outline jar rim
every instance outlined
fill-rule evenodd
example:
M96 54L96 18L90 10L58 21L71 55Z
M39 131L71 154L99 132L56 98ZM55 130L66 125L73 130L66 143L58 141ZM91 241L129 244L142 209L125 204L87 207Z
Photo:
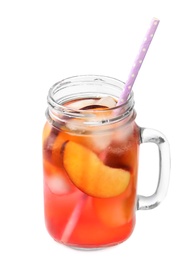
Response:
M113 117L106 121L110 121L109 122L121 120L121 117L124 118L125 114L129 114L133 111L134 105L134 95L132 91L127 100L123 103L112 108L98 109L96 111L96 117L92 111L93 110L86 110L71 108L64 105L69 101L79 99L86 98L86 94L88 94L88 97L95 98L98 94L101 98L104 94L104 96L109 96L108 91L113 91L113 87L117 93L113 94L117 101L124 87L125 83L115 78L107 76L97 75L79 75L66 78L54 84L49 90L47 99L49 107L48 108L47 115L49 114L50 118L55 121L55 120L59 121L64 122L69 118L88 118L85 123L88 124L92 123L94 125L97 120L97 113L103 115L109 111L113 111L112 116ZM77 92L72 95L72 90L73 86ZM86 91L84 88L85 84L88 87ZM99 88L101 87L101 93ZM111 93L110 96L114 96ZM89 122L91 118L91 122ZM96 123L99 124L99 122Z
M59 91L61 87L65 87L67 85L71 83L91 82L97 83L97 81L102 81L102 83L107 83L107 85L110 81L112 83L109 83L116 87L120 88L121 92L122 91L125 84L124 82L113 77L101 75L85 74L87 75L79 75L66 78L54 84L49 90L47 98L48 104L57 109L64 111L66 107L58 102L54 97L55 93ZM114 110L120 108L121 108L128 104L131 99L133 99L134 95L133 91L132 91L127 100L123 103L112 108L105 108L106 111L110 110ZM78 112L78 109L70 109L69 107L68 111L77 112ZM105 109L101 109L102 112ZM120 83L120 87L119 85Z

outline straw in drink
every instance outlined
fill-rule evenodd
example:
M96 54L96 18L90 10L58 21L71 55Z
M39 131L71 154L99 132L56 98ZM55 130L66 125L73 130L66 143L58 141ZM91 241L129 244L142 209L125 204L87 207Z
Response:
M69 129L70 133L59 130L46 123L44 134L44 157L45 189L45 206L46 224L49 231L56 240L69 245L79 245L85 247L92 247L104 244L109 244L116 243L127 236L133 230L134 222L134 213L136 197L136 188L137 170L135 165L137 165L137 146L139 135L135 124L132 128L133 130L126 140L122 140L115 145L114 140L113 131L110 135L105 147L99 147L94 150L93 143L94 137L89 134L85 136L73 128L73 121L69 120L69 123L65 126ZM153 19L144 41L136 58L128 79L116 106L122 105L128 98L151 42L159 22L159 19ZM96 115L100 114L98 111L104 110L116 103L115 100L109 101L104 99L91 99L74 100L64 106L73 106L79 109L92 112ZM117 128L114 133L117 137L122 136L124 132ZM127 142L131 142L131 147L124 149L121 147L126 147ZM107 136L100 136L101 140L106 140ZM117 149L120 150L120 158L116 153ZM108 110L108 117L112 112L112 110ZM59 192L57 192L59 186L61 187ZM51 181L55 179L55 183Z

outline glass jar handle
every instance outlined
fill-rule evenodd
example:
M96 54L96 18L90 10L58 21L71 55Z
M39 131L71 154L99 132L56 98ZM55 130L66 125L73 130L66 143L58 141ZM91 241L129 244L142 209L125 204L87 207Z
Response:
M159 205L160 203L164 198L167 192L169 183L170 171L170 151L169 144L166 138L163 134L156 130L145 128L140 128L140 135L141 141L140 139L141 144L144 143L154 143L158 146L159 156L159 173L158 182L156 190L153 195L149 196L145 197L147 196L138 195L137 200L137 210L145 210L152 209Z

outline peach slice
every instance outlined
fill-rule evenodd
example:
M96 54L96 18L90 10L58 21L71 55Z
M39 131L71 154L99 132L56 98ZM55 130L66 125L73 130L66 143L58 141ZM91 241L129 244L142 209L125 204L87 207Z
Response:
M64 166L69 177L76 187L83 191L85 193L91 196L101 198L108 198L117 196L123 193L127 188L130 182L130 174L127 170L112 168L103 164L96 154L87 148L79 144L72 141L68 141L66 145L64 151L64 155L63 160Z
M56 195L61 195L68 194L74 191L75 189L75 188L70 180L67 176L65 170L55 166L52 164L46 161L45 161L43 165L44 176L44 180L48 187L51 192Z
M89 99L85 98L87 99L83 99L75 101L68 103L67 103L64 105L68 108L79 110L77 109L82 109L84 107L89 106L93 104L94 104L94 99Z
M110 108L114 107L116 106L116 102L112 97L108 96L104 97L98 100L95 104L100 106L104 106Z
M111 97L110 96L106 96L99 99L92 99L88 98L75 101L71 102L67 104L67 103L65 104L67 108L76 109L80 110L79 109L83 110L96 108L97 107L111 108L115 106L116 105L116 101Z

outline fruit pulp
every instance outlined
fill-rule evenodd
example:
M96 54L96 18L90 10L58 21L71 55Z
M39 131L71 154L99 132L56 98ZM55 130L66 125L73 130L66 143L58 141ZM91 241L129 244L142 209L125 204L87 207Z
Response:
M96 248L110 246L120 243L128 238L133 230L135 222L136 193L138 162L139 138L139 130L134 120L128 120L123 124L111 126L109 130L96 132L90 131L78 131L71 125L71 118L65 126L68 128L58 129L48 123L45 124L43 135L43 160L44 182L44 198L45 220L47 229L51 236L57 241L67 245L79 248ZM89 109L94 109L90 105Z

